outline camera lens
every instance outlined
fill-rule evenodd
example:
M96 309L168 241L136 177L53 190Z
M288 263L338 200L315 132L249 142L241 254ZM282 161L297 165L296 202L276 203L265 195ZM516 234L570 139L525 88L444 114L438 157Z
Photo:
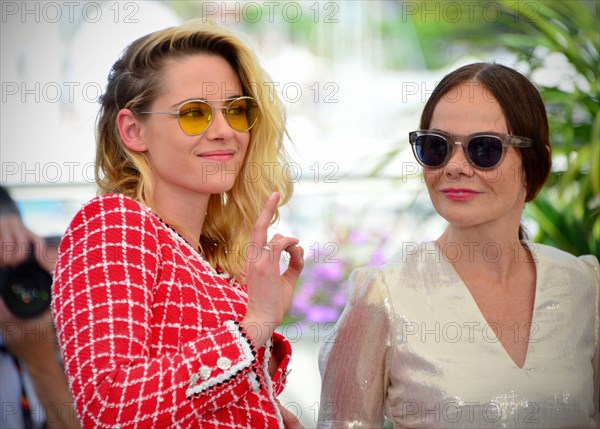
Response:
M36 261L32 252L29 259L25 262L17 267L0 272L0 293L10 311L16 316L20 318L32 318L37 316L44 312L50 305L50 296L52 281L52 277Z

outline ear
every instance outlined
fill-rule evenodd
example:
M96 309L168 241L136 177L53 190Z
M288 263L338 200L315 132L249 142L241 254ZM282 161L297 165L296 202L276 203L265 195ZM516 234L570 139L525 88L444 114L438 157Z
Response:
M129 149L136 152L143 152L147 150L147 147L143 138L142 126L140 121L130 109L121 109L118 113L116 121L117 128L123 144Z

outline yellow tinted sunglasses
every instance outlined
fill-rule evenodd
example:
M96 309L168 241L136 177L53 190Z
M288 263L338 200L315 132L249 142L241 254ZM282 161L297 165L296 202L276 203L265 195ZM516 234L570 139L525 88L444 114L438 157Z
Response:
M191 136L198 135L206 131L210 125L212 121L214 113L214 109L224 110L224 117L231 128L237 131L242 132L250 130L256 123L259 113L259 108L258 103L254 98L247 96L243 96L228 100L224 100L228 104L218 107L214 107L208 102L224 101L222 100L208 100L196 99L188 100L180 105L177 111L151 112L138 112L141 114L167 114L177 116L180 127L185 133Z

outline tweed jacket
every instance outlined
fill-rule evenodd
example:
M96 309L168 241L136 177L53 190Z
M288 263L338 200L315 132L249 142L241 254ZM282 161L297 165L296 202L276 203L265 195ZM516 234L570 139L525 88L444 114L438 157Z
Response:
M283 390L291 349L290 343L276 332L264 347L257 349L239 324L247 309L247 287L228 275L215 270L180 236L148 208L121 194L107 194L93 199L75 215L61 242L52 291L52 307L66 372L82 427L119 428L273 428L284 427L275 397ZM272 378L269 374L268 365L270 358L276 358L280 365Z

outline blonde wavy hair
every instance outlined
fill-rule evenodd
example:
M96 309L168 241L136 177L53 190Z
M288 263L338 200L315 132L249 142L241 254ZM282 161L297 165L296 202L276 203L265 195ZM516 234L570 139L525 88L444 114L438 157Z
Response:
M255 97L259 102L260 112L256 125L250 130L250 141L244 162L231 190L223 194L211 194L201 234L196 244L202 249L204 256L213 267L218 268L243 281L250 236L254 224L266 200L275 190L281 194L280 205L286 204L293 193L293 184L284 172L289 159L283 145L283 138L287 133L285 125L285 112L279 97L271 90L268 97L260 97L270 79L249 47L233 32L212 22L205 22L198 19L152 33L135 40L126 48L110 70L106 91L101 98L101 107L97 122L97 144L95 174L100 194L120 193L153 208L153 175L145 153L131 151L122 143L116 124L117 113L124 107L138 113L147 110L160 93L164 68L168 61L199 54L223 56L236 72L242 84L244 95ZM279 220L278 209L272 222ZM244 180L248 175L253 180Z

